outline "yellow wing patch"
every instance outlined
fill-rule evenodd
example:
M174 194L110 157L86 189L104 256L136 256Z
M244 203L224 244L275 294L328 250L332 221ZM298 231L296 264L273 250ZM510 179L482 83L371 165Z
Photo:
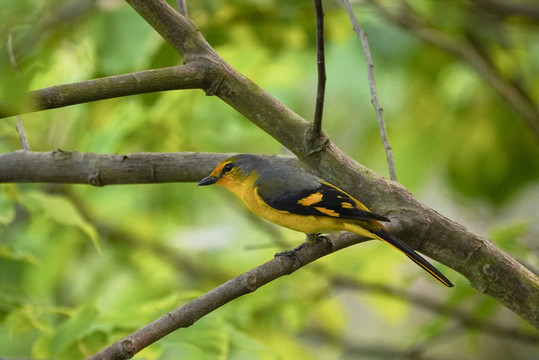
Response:
M352 204L348 202L342 202L341 205L341 207L346 209L350 209L354 208L353 204Z
M324 181L320 181L321 183L331 187L344 194L350 198L355 202L355 206L359 209L365 211L370 211L366 206L349 194L343 190L332 184L328 182Z
M322 207L314 207L316 210L320 211L320 212L332 217L340 217L340 214L335 211L331 209L329 209Z
M323 195L322 193L318 192L316 193L310 194L310 195L297 201L298 204L304 206L310 206L317 203L322 201Z

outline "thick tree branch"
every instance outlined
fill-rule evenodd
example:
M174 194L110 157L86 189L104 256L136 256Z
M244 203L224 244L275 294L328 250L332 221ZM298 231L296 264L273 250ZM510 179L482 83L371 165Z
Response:
M30 183L87 184L95 186L100 186L124 184L138 184L180 182L198 182L202 177L207 176L218 163L230 155L228 154L192 153L138 153L126 155L118 155L70 152L59 150L41 153L22 150L0 155L0 183L19 182Z
M100 100L139 94L161 91L184 89L203 89L208 95L212 93L215 81L219 79L218 74L212 74L214 68L203 58L185 65L138 72L95 79L74 83L59 85L32 91L28 95L28 104L22 108L14 108L4 105L0 106L0 118L22 113L56 108Z
M184 57L186 63L194 60L198 58L207 58L216 59L220 57L217 54L200 33L196 25L191 21L162 0L153 1L149 0L125 0L135 10Z

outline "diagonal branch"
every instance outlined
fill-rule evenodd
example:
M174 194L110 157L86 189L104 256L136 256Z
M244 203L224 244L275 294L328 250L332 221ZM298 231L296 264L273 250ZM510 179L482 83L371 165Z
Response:
M88 358L87 360L101 360L126 359L130 358L144 348L174 331L180 328L187 327L206 315L218 308L239 297L255 291L262 286L278 278L292 273L307 264L319 258L362 241L361 237L351 234L342 234L344 235L327 237L327 241L319 241L298 251L298 259L285 256L278 257L232 279L203 295L172 311L115 343L98 353Z
M371 100L376 112L381 138L385 151L391 180L397 181L396 170L391 146L388 139L387 132L383 115L383 109L379 103L374 73L374 67L366 33L361 29L354 14L351 6L349 0L342 0L355 31L359 37L361 42L367 67L367 71L371 96Z
M148 0L126 0L126 2L160 34L183 56L186 63L198 58L220 58L217 54L200 33L195 24L163 0L158 0L154 1ZM169 25L174 24L174 26Z

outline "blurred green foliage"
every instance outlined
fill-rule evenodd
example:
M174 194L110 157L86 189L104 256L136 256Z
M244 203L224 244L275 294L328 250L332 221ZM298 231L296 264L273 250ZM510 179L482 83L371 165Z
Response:
M100 188L35 184L0 185L0 356L4 358L82 359L169 311L270 258L279 250L272 235L256 225L228 195L217 189L197 189L195 184L138 185ZM463 329L455 339L452 319L418 309L412 303L372 292L350 291L334 286L333 277L346 276L360 282L377 282L416 293L490 321L521 328L528 326L491 299L477 294L457 273L442 269L457 285L453 291L439 287L407 260L383 244L369 243L336 254L231 303L186 329L181 329L135 356L143 359L212 359L383 358L394 349L414 350L443 359L446 354L463 359L531 359L539 350L516 339L501 339ZM361 3L355 10L369 37L380 95L395 156L399 181L429 204L473 229L489 234L498 245L537 268L539 147L537 141L514 109L495 94L467 65L386 21L374 7ZM182 59L123 1L3 0L0 16L0 100L17 104L28 89L179 64ZM60 149L106 153L193 151L283 153L282 146L219 100L194 90L133 96L24 115L23 122L33 151ZM308 120L313 115L316 82L313 9L311 1L207 1L188 2L190 16L210 43L228 62ZM326 2L328 84L324 126L334 142L355 159L384 175L387 171L367 83L360 45L339 1ZM539 70L537 24L525 18L492 16L466 1L440 2L426 0L414 2L414 9L427 22L460 39L474 35L503 74L521 78L523 87L537 99L539 82L531 79ZM0 152L20 149L14 118L0 120ZM278 229L291 248L301 242L303 235ZM10 62L8 38L11 42L15 65Z

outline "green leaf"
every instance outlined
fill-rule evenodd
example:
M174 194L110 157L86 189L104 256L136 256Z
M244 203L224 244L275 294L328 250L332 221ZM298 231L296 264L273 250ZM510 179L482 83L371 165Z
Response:
M102 246L97 231L94 226L85 220L77 209L69 199L63 196L51 195L42 192L34 191L30 191L21 194L19 198L20 203L31 213L37 216L43 216L59 224L67 226L73 226L78 228L86 234L92 241L98 253L102 251Z
M29 357L32 344L39 335L39 331L31 324L24 309L18 309L11 312L0 324L0 353L2 357L19 358L25 358Z
M99 316L97 309L92 305L84 305L77 310L67 321L59 326L50 341L50 351L53 358L58 358L63 353L67 352L71 346L76 345L79 340L92 333L96 329L90 325L97 322L98 314Z

